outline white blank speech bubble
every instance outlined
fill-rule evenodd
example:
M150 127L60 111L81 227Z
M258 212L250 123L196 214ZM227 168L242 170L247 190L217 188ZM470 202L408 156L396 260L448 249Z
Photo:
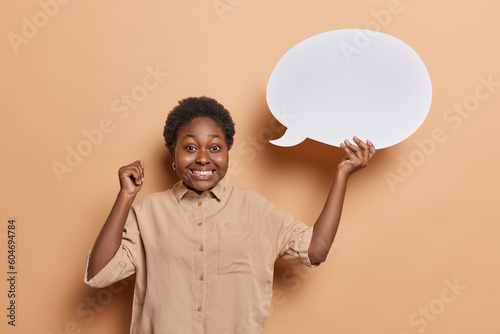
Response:
M389 147L403 141L418 129L428 114L432 98L432 89L430 77L424 63L413 49L401 40L384 33L360 29L343 29L318 34L301 42L288 51L280 60L274 69L268 82L266 95L269 108L278 121L288 128L284 136L269 142L279 146L295 146L307 138L338 147L341 142L356 135L362 140L370 139L377 149Z

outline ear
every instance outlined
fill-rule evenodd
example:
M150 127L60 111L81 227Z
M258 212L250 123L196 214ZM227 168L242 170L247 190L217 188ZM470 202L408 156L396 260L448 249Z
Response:
M169 150L173 158L175 159L175 149L174 145L171 145Z

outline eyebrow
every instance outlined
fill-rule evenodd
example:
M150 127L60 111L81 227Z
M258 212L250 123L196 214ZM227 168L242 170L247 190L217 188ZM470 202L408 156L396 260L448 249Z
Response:
M216 134L210 134L209 133L208 138L220 138L220 135ZM197 138L200 136L194 134L186 134L186 136L184 137Z

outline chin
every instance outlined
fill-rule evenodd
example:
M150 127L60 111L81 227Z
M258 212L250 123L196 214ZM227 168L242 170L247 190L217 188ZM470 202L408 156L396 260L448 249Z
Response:
M193 182L187 182L185 179L184 182L187 186L192 188L198 191L205 191L210 189L217 185L220 180L216 182L199 182L201 181Z

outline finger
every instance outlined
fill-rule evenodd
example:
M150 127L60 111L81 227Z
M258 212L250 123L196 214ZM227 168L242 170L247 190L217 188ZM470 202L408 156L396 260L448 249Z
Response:
M369 145L365 143L357 137L355 136L354 135L353 139L356 143L361 149L363 158L366 164L369 161L370 157L370 150Z
M343 142L341 142L340 145L340 147L344 150L348 157L352 157L354 154L350 148Z
M356 144L363 150L368 150L369 148L370 147L356 136L354 136L353 139Z
M138 163L140 167L141 176L141 180L143 183L144 179L145 172L144 169L144 160L139 160Z
M130 178L135 184L137 186L141 185L143 177L142 168L139 163L139 161L137 161L126 167L125 168L123 176L127 178Z
M375 155L376 151L374 144L369 140L367 140L368 146L369 144L370 154L370 159Z
M144 177L144 165L143 160L138 160L136 161L130 165L137 173L132 176L137 180L143 181Z
M351 143L350 143L348 139L347 138L344 142L345 144L350 150L353 154L353 156L359 159L362 155L361 149L358 146Z
M134 166L128 166L124 168L121 174L121 178L125 181L127 182L128 180L132 181L135 185L137 185L138 177L139 177L139 173L136 167Z
M374 144L368 139L367 138L367 143L371 149L371 150L375 151L376 150Z
M342 163L346 164L354 164L354 161L359 161L359 159L353 151L344 143L340 143L340 147L343 148L346 154L346 155L343 160Z
M136 164L134 164L132 171L132 175L137 186L141 185L143 181L143 174L142 165L141 167L138 161Z

